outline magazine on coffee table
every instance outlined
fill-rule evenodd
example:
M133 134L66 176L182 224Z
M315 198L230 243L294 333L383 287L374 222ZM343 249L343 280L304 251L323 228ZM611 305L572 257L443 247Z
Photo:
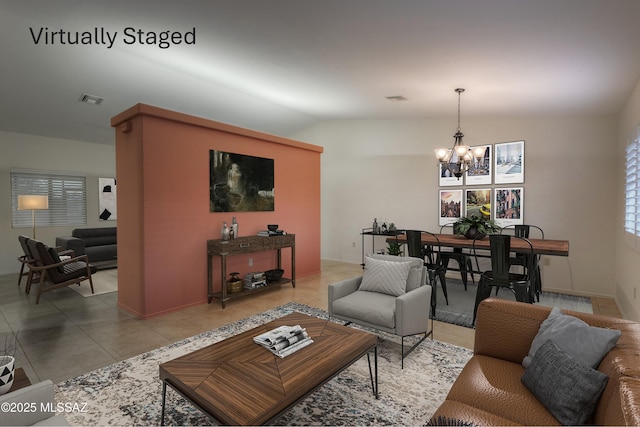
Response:
M299 325L293 326L281 326L253 338L254 342L261 345L281 358L283 358L313 343L313 341L304 328Z

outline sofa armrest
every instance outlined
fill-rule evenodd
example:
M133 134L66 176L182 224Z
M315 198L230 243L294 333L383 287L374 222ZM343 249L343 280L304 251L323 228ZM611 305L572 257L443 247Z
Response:
M396 334L402 336L412 335L428 331L429 318L432 289L431 285L423 285L396 298Z
M10 411L12 410L2 411L2 417L0 417L0 425L31 425L47 419L55 415L53 403L54 403L54 387L51 380L47 380L34 384L0 396L0 403L5 404L10 410L12 404L20 404L15 407L19 407L23 410Z
M56 246L60 247L64 250L72 250L76 256L85 255L85 247L84 242L82 239L70 236L66 237L56 237Z
M359 287L362 281L362 276L352 278L348 279L328 285L328 308L329 316L333 316L333 302L358 290Z
M476 322L474 353L517 363L521 363L523 359L528 353L532 342L538 331L541 324L549 315L551 308L542 306L492 298L488 298L479 304Z

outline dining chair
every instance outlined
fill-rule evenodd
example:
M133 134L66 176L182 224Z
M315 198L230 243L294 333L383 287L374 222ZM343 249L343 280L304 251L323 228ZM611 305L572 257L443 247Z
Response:
M422 230L403 230L406 237L407 249L406 256L422 259L425 267L427 268L429 284L432 286L432 314L435 318L437 288L436 283L436 279L438 279L442 288L443 293L447 305L449 304L448 299L447 287L445 273L442 263L440 242L437 236L433 233ZM426 245L422 243L422 237L423 233L431 236L431 240L435 242L433 245Z
M545 238L543 229L539 226L527 224L519 224L517 225L510 225L502 228L500 233L505 233L524 238L529 239L532 231L533 231L536 238L544 239ZM541 276L540 266L541 256L539 255L535 255L534 270L532 273L532 283L531 292L539 303L540 300L540 295L542 291ZM511 264L526 267L527 264L526 255L517 253L509 259Z
M534 270L533 264L535 260L532 243L524 237L513 236L506 234L493 234L488 236L490 240L490 247L491 269L481 273L476 296L473 319L472 324L475 324L476 315L479 303L490 296L492 288L507 288L513 292L517 301L529 303L533 302L531 291L531 274ZM512 239L517 239L521 241L526 249L518 251L526 256L527 264L523 273L514 273L510 272L510 256ZM478 255L476 249L476 243L478 239L474 239L473 246L473 253L479 269Z
M462 281L465 291L467 290L468 276L470 273L473 285L475 285L474 271L471 256L467 253L463 252L463 248L452 248L452 251L443 251L441 254L443 268L446 274L450 260L455 260L458 265L458 269L460 272ZM454 234L453 224L446 224L440 227L440 234ZM449 229L452 233L447 233Z

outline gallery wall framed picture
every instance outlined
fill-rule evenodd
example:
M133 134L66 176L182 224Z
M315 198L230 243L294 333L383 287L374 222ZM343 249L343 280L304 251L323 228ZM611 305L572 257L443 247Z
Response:
M501 227L512 225L518 225L523 224L524 200L524 187L516 187L514 188L496 188L494 191L494 201L493 206L495 223Z
M475 149L484 148L484 154L480 159L474 158L474 166L466 173L465 180L466 185L491 185L492 181L492 145L485 145L483 146L479 146L471 147L471 152L473 153Z
M441 226L453 223L462 216L463 204L463 193L462 189L453 189L449 190L439 190L439 204L440 208L439 217L439 225Z
M453 175L449 169L445 167L441 164L438 165L439 179L439 186L443 187L454 186L460 186L464 184L463 177L458 178ZM454 152L451 158L449 163L455 165L458 160L457 154ZM447 151L451 152L451 148Z
M524 183L525 160L524 141L508 142L495 144L494 158L495 184L507 184Z
M485 189L466 189L465 194L465 216L470 217L474 215L480 217L480 218L491 219L491 188Z

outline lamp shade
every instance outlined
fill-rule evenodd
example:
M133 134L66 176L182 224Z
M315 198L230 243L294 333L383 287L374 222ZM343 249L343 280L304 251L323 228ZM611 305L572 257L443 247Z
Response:
M39 210L48 209L48 196L44 195L18 195L18 210Z

